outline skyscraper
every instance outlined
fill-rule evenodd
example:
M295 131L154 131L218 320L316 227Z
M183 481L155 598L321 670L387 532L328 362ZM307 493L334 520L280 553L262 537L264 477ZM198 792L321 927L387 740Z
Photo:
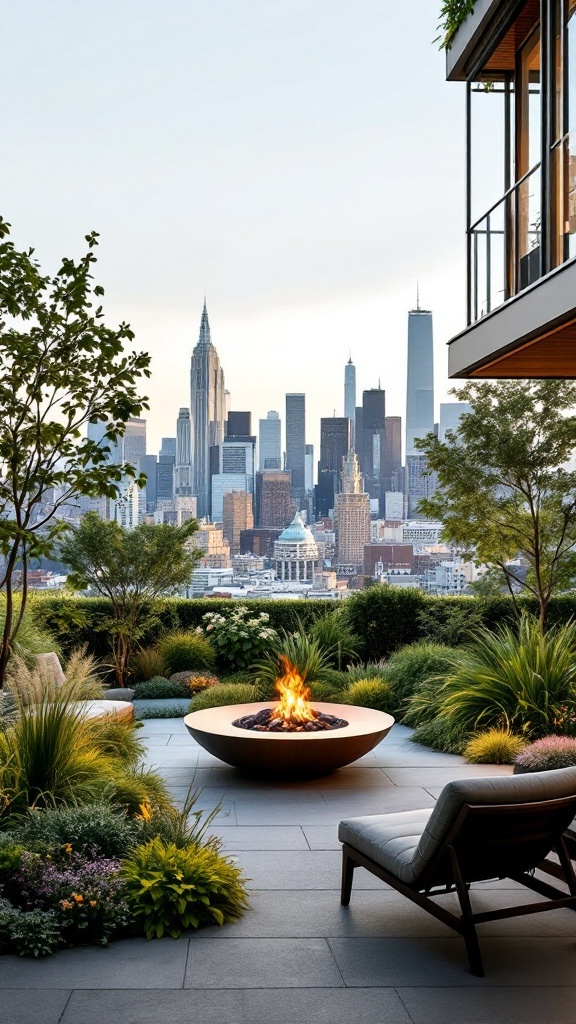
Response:
M368 493L361 492L361 478L357 457L354 451L350 449L343 464L342 477L342 491L335 496L334 517L337 553L337 563L339 571L351 575L360 570L363 564L363 545L370 540L370 499Z
M258 474L257 485L257 524L259 528L283 530L292 519L294 514L294 505L291 495L291 485L290 474L278 471L267 470Z
M259 419L259 470L281 470L281 422L278 412L272 410L267 413L267 419Z
M406 480L408 515L412 516L417 513L419 500L430 494L433 483L431 477L427 475L427 464L424 456L415 447L416 439L423 438L434 430L433 351L433 338L432 315L430 311L420 309L418 300L416 310L409 311L408 318L407 390L406 425Z
M385 492L395 492L403 490L402 458L402 428L401 417L388 415L385 419L385 446L383 470L383 484Z
M355 446L354 432L355 422L356 398L356 369L350 356L349 360L345 367L344 390L344 416L350 420L350 445Z
M193 488L198 500L198 517L210 515L210 446L222 445L226 415L226 399L224 383L224 376L216 350L211 341L210 330L206 302L204 302L198 342L193 351L191 362L191 405L193 440Z
M243 491L228 491L223 496L223 537L229 541L231 554L237 554L240 550L240 531L253 530L254 524L252 496Z
M321 429L320 440L320 457L318 465L318 481L316 492L315 512L317 517L328 516L330 511L334 506L334 497L341 489L341 474L344 460L351 446L350 431L350 418L346 417L329 417L321 418L320 425Z
M440 441L445 441L447 430L457 432L460 423L460 419L463 415L471 412L471 404L463 402L453 402L449 403L440 403L440 412L438 436Z
M176 455L174 489L177 496L191 496L193 492L192 488L191 439L191 424L189 408L180 408L176 428Z
M430 311L420 309L419 304L417 309L409 312L408 317L407 393L406 420L406 456L416 454L415 439L424 437L434 429L433 332L432 315Z
M138 460L146 454L146 420L141 418L134 417L130 417L126 424L125 432L123 436L120 440L121 462L136 466Z
M361 436L357 436L357 445L359 449L361 467L364 479L364 486L371 499L378 499L380 512L384 513L384 495L385 429L386 422L385 411L385 392L380 387L363 391L362 420Z
M286 471L291 473L292 495L299 508L305 494L305 464L306 454L305 431L305 395L300 393L291 393L286 395Z

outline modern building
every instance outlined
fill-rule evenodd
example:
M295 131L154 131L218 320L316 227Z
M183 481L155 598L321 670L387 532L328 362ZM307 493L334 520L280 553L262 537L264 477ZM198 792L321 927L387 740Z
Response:
M334 507L334 498L341 488L341 475L343 462L351 446L350 433L350 420L346 417L334 417L321 418L320 425L320 458L318 464L318 482L315 489L314 511L317 518L328 516Z
M408 317L407 382L406 425L406 456L417 454L415 441L424 437L434 430L434 381L433 358L433 330L432 315L430 311L421 309L418 302L417 308L409 312Z
M461 417L466 414L471 412L471 408L470 403L456 402L450 403L440 403L440 414L438 430L438 437L440 441L445 442L447 431L457 432Z
M162 451L158 456L156 483L156 501L173 501L174 493L175 455L169 454L162 454Z
M277 471L265 471L257 474L256 499L256 521L258 528L270 530L283 530L291 521L294 515L295 507L291 494L291 479L289 473Z
M176 457L174 475L174 490L176 495L185 496L191 496L193 492L192 465L191 426L191 422L189 408L180 408L176 428Z
M246 474L223 473L213 474L211 481L211 518L214 523L221 523L223 520L224 496L233 491L241 491L248 494L248 478ZM252 503L252 496L250 492L249 498Z
M161 446L159 454L162 456L171 456L176 458L176 453L177 439L174 437L163 437L161 441Z
M383 507L384 495L386 489L384 476L386 432L385 399L385 392L379 387L362 392L363 396L361 423L361 429L356 432L356 449L358 453L365 489L371 498L378 502L380 514L384 511Z
M240 532L254 529L253 502L252 495L243 491L233 491L224 493L222 518L223 524L223 536L229 542L231 555L239 554L240 550Z
M385 520L394 521L401 521L404 517L404 495L402 491L385 492Z
M370 543L364 543L363 558L364 556L363 573L369 576L381 576L385 573L392 571L399 571L412 573L414 562L413 546L409 544Z
M259 419L259 454L258 465L260 473L266 470L282 470L281 455L281 420L277 411L272 410L267 413L266 419Z
M281 531L262 528L241 531L240 538L240 554L251 554L268 558L272 558L274 542L278 539Z
M400 416L385 416L385 442L383 472L383 485L385 492L403 491L402 443L402 421Z
M146 419L135 417L130 417L126 424L124 435L119 439L120 457L121 464L127 463L135 467L140 459L146 454Z
M280 581L297 581L313 583L314 574L318 567L318 549L311 531L304 523L299 512L296 513L292 522L280 535L274 545L274 559L276 575Z
M209 321L205 301L202 313L198 343L193 351L191 362L191 389L193 492L198 498L198 516L204 517L210 514L210 504L211 466L210 451L211 447L219 446L223 443L226 414L226 398L223 372L217 352L211 341Z
M344 416L348 418L350 422L350 445L354 448L355 442L354 433L355 421L356 399L356 369L350 354L349 360L345 367L344 384Z
M140 472L146 476L145 495L145 500L146 512L153 513L156 507L157 495L157 457L152 454L146 454L139 459L139 466Z
M450 81L466 82L467 280L467 320L465 328L449 342L449 376L459 378L576 378L576 157L574 145L574 83L576 79L576 5L573 0L479 0L452 38L447 53L447 76ZM488 124L490 133L489 148L481 141Z
M217 528L214 524L201 523L198 530L187 540L187 546L192 550L198 550L203 553L199 565L204 568L227 568L231 567L230 556L230 544L224 539L222 530Z
M357 457L354 451L350 449L345 460L342 475L342 491L335 496L334 517L336 540L336 559L338 572L347 575L355 575L362 568L364 545L370 540L371 530L370 503L369 495L361 490L361 478Z
M228 411L225 427L225 436L244 436L251 435L251 413L248 411Z
M305 395L301 393L288 393L286 397L286 457L285 468L291 475L291 483L292 495L299 508L306 492L305 468L306 460L305 419Z
M249 434L227 434L219 450L219 472L211 476L211 517L214 522L221 521L223 514L223 496L232 491L244 491L248 496L253 510L255 483L255 459L256 437ZM237 429L250 428L250 413L229 413L228 426Z
M305 490L307 495L311 495L314 487L314 446L311 444L305 444Z

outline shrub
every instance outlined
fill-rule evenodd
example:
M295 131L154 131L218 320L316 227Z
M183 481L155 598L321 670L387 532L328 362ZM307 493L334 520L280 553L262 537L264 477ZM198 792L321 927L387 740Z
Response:
M136 736L136 726L130 722L120 721L111 716L92 720L91 734L94 745L102 754L113 757L120 764L129 767L136 766L145 755L146 751L145 745Z
M525 771L533 772L549 770L576 766L576 739L571 737L551 735L542 738L526 746L514 759L514 764Z
M157 676L145 681L137 684L135 688L134 697L136 700L145 699L149 700L161 699L180 698L186 695L185 689L181 682L174 680L173 681L163 677Z
M343 701L343 692L335 692L329 683L317 681L312 681L307 684L310 694L310 700L316 702L339 703ZM275 696L277 700L278 695Z
M253 665L253 672L258 684L258 691L262 700L275 699L276 692L275 685L277 679L283 676L285 671L284 662L289 662L296 670L306 685L313 680L317 682L330 681L330 675L334 670L330 667L327 657L318 640L310 638L301 628L297 633L288 635L284 638L276 651L270 651L258 662Z
M459 654L460 665L442 686L440 715L462 725L471 731L483 727L507 725L510 730L536 739L550 731L558 718L568 710L572 718L576 711L576 624L553 628L542 635L537 620L524 617L515 630L505 626L493 633L483 631L478 633L474 644Z
M462 754L470 738L470 732L462 727L443 719L437 718L424 722L417 727L411 737L412 741L442 752L452 754Z
M146 844L135 848L123 864L122 873L125 884L125 892L133 917L148 939L159 938L166 934L176 938L184 931L207 924L221 924L240 916L246 906L246 895L240 870L232 862L209 847L190 846L183 849L173 844L167 844L157 837Z
M346 671L339 671L335 669L326 668L322 672L322 682L332 689L335 694L346 690L352 680L350 674Z
M433 722L437 719L442 703L442 684L433 676L421 684L415 692L405 703L399 717L403 724L413 728L417 728L422 725ZM473 732L469 728L468 733Z
M167 674L188 670L199 670L213 668L215 661L215 652L213 646L207 638L196 633L174 632L163 637L158 644L158 649L162 656Z
M24 912L14 907L6 900L0 898L0 952L15 953L21 956L30 956L37 957L49 955L57 948L60 938L60 932L54 915L51 911L46 912L39 910Z
M194 696L191 702L190 711L197 711L215 707L254 702L259 699L255 685L241 684L219 684Z
M364 679L377 679L384 682L386 678L386 673L385 668L387 663L383 660L379 662L349 666L347 670L347 684Z
M418 631L415 627L416 613L426 604L427 598L421 591L414 588L401 589L385 585L376 585L356 593L346 600L342 613L345 624L359 640L359 656L364 661L376 662L388 656L397 648L413 642L418 636Z
M207 834L208 828L221 809L221 801L209 812L194 809L202 790L198 788L193 791L191 786L181 808L171 807L143 814L142 819L139 823L142 836L140 841L141 845L158 836L166 845L173 844L182 849L192 845L197 846L209 846L216 851L221 848L221 841L216 836Z
M449 673L453 670L457 654L452 648L429 642L423 641L401 648L392 655L385 668L385 677L392 689L394 705L401 713L406 707L406 701L430 679L434 677L437 687L439 678L443 681Z
M483 608L481 599L460 597L446 597L440 603L430 600L417 612L416 621L420 635L426 640L433 644L445 645L452 647L470 642L473 632L483 626ZM510 619L514 621L514 610L510 607Z
M24 612L13 647L13 651L22 658L31 668L35 655L50 652L61 653L58 641L50 630L41 626L35 622L33 613L34 597ZM4 594L0 594L0 636L3 632L5 621L5 615L6 599ZM15 614L18 615L20 610L19 596L15 596Z
M183 718L186 709L179 704L165 704L160 701L154 701L151 705L135 707L135 720L140 721L158 719L172 719Z
M163 677L166 669L163 656L161 650L157 647L152 647L141 650L131 658L130 663L131 677L136 684L149 680L155 677Z
M279 642L278 632L270 627L268 613L251 610L244 605L235 605L227 615L216 612L203 615L202 626L205 634L209 636L216 652L219 666L225 671L234 671L246 669L255 661L267 652L276 648Z
M22 909L49 911L53 913L61 935L65 944L94 943L106 945L113 932L129 923L128 906L124 899L124 884L119 875L120 862L103 858L90 861L72 852L63 863L45 859L33 854L24 853L19 871L13 880L13 887L18 891L18 903Z
M308 632L311 640L317 640L326 657L327 663L335 669L340 670L344 668L357 656L359 643L357 638L345 622L342 612L338 610L319 618L310 628Z
M512 764L516 755L525 747L525 742L519 737L512 734L505 728L491 728L469 740L463 752L465 757L472 763L485 764Z
M385 682L374 679L365 679L352 682L347 689L341 695L341 699L344 703L356 706L365 707L381 711L389 711L392 703L392 694L391 687Z
M198 672L180 672L178 673L173 673L170 678L170 682L180 682L182 689L182 695L187 696L216 685L220 682L219 678L215 675ZM240 678L235 681L246 681Z
M110 801L129 815L140 816L143 812L143 808L149 808L151 813L173 809L173 803L170 797L166 784L152 769L145 767L138 767L118 774L110 791Z
M93 857L117 858L125 855L140 839L141 823L137 820L128 818L126 814L106 802L84 806L75 806L33 811L29 812L16 831L17 839L29 850L34 850L40 843L50 847L63 847L69 843L74 852Z

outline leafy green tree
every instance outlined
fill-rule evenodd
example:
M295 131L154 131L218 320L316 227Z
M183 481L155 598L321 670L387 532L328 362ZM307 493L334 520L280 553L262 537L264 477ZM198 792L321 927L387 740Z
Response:
M150 376L148 354L125 352L125 344L135 337L126 322L113 329L104 324L101 304L102 287L93 283L92 272L97 233L86 235L87 251L77 262L66 257L53 277L43 275L31 249L19 252L8 238L10 226L0 218L0 588L5 591L5 613L0 644L0 688L4 681L11 648L25 610L27 570L31 559L50 556L57 540L65 532L64 508L79 495L118 497L124 475L135 475L133 468L112 465L109 461L110 448L124 432L127 420L148 406L137 390L143 377ZM85 437L87 424L102 421L107 425L102 445ZM22 594L17 609L14 600L14 572L19 563L22 568Z
M436 473L439 487L433 496L420 502L420 512L443 521L445 538L478 563L500 569L516 606L515 591L533 596L538 603L540 627L544 628L548 604L553 594L572 588L576 570L576 473L568 466L576 445L576 382L561 380L472 382L452 393L471 404L471 412L462 416L457 432L449 431L444 442L431 435L416 444L426 456L430 471ZM520 555L530 567L524 577L509 562Z
M60 559L72 569L68 582L72 588L82 590L91 589L111 602L111 615L100 623L100 628L110 634L116 680L119 686L125 685L130 654L141 637L157 620L154 610L154 598L175 593L188 584L194 568L201 556L201 552L187 550L186 541L198 528L197 521L191 520L180 527L142 523L129 532L115 521L106 521L90 511L63 540L60 547Z

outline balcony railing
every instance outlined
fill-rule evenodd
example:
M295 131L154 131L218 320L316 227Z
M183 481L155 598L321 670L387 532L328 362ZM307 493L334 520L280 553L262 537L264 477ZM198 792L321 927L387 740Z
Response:
M484 215L469 227L468 235L468 322L472 323L484 316L542 276L541 251L541 213L540 164L537 164L513 185Z

